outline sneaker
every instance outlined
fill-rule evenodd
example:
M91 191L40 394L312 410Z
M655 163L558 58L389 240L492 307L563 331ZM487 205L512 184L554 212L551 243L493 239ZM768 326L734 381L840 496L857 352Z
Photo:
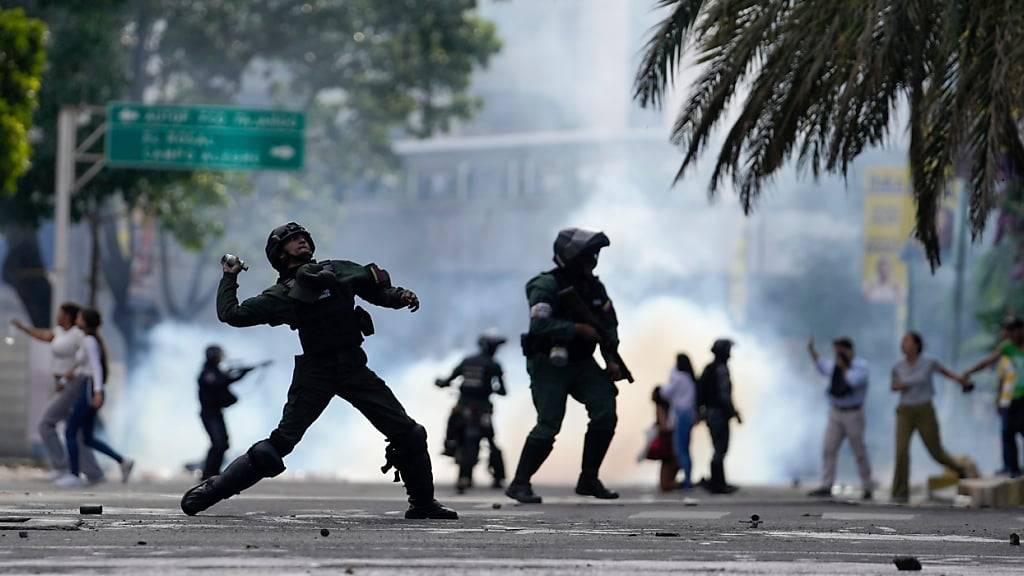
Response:
M124 459L119 465L122 479L122 483L128 482L130 476L133 470L135 464L133 459Z
M46 480L53 482L55 482L63 476L68 474L68 470L52 470L47 472L45 476Z
M63 488L83 488L87 486L87 484L81 477L66 473L54 482L56 486Z
M807 496L811 497L822 498L826 498L831 497L832 493L831 487L823 486L808 493Z

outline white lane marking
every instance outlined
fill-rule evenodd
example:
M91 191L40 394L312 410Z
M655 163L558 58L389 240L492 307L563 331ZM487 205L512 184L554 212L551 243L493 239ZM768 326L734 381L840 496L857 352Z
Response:
M627 518L631 520L718 520L730 514L730 511L698 510L661 510L659 511L651 511L636 513Z
M822 514L821 518L827 520L860 521L908 521L915 518L916 514L898 514L876 513L837 512L836 512L830 512Z
M522 574L524 569L559 575L577 574L604 575L634 573L657 574L705 574L709 572L738 573L749 575L773 575L786 574L803 575L820 574L825 570L830 574L845 576L859 576L867 574L889 574L893 571L891 563L795 561L754 562L750 561L691 561L560 559L461 559L449 558L383 559L313 559L301 557L193 557L175 558L148 557L144 558L44 558L5 561L5 568L32 570L74 569L96 571L116 569L136 569L136 573L169 570L176 572L191 570L238 569L335 574L339 571L350 568L362 574ZM942 573L965 576L1007 576L1019 574L1020 566L978 566L942 565Z
M955 535L898 534L878 534L843 532L776 531L768 531L763 534L774 537L819 539L828 540L861 540L884 541L900 541L976 543L995 543L1004 544L1004 540L1000 539Z
M522 510L491 509L487 510L464 510L458 512L460 517L494 517L503 516L526 517L533 517L545 515L545 511L533 510Z

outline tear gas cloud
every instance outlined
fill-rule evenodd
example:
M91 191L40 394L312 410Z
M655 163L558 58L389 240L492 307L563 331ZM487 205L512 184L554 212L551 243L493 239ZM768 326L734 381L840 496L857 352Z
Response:
M735 481L773 483L815 478L819 472L821 438L827 412L823 381L811 372L803 345L808 335L816 335L825 354L829 337L850 332L872 364L868 441L878 481L887 479L890 469L895 399L888 389L887 372L897 354L893 310L861 311L860 198L856 180L813 180L784 171L753 217L746 218L727 189L712 203L706 200L710 156L674 188L670 184L681 155L667 144L668 124L664 115L638 110L629 102L630 75L646 28L658 17L643 3L607 0L609 11L582 9L581 1L483 3L484 16L496 20L504 51L475 84L486 105L479 119L459 130L459 137L523 130L602 134L611 144L521 151L519 156L488 150L406 156L406 179L420 185L418 196L405 188L373 198L347 201L339 216L324 217L327 201L315 197L281 206L272 179L259 180L255 198L240 201L236 216L250 230L278 225L257 217L256 205L275 201L281 220L305 222L317 239L317 256L377 263L389 269L398 284L417 290L425 307L416 315L372 309L378 332L365 343L371 366L392 386L412 416L427 427L438 482L456 478L453 464L439 455L453 392L435 389L433 379L448 374L484 328L496 327L510 339L498 356L506 371L509 396L496 399L495 431L511 472L535 416L517 336L528 327L524 284L533 274L550 267L550 248L558 228L572 226L604 230L612 239L597 268L619 310L622 351L638 382L619 386L619 425L601 475L614 482L655 482L654 463L635 463L655 414L649 396L654 385L665 381L679 351L690 353L698 372L710 358L710 342L724 335L737 341L732 363L735 401L745 420L735 428L726 470ZM282 327L239 330L216 324L212 307L196 325L163 323L152 333L149 352L134 372L112 416L112 431L145 471L171 473L203 455L208 444L199 421L195 382L207 343L217 342L237 361L276 360L273 365L236 385L241 402L226 411L233 456L268 434L280 417L298 344L295 334ZM316 473L356 480L381 480L384 440L357 412L340 399L328 408L287 461L290 473ZM535 479L540 483L575 481L587 417L572 400L553 455ZM982 465L994 462L995 424L972 425L964 418L943 421L945 441L952 452L976 451ZM446 176L445 165L517 166L537 184L530 193L520 179L514 194L490 194L497 182L514 182L505 172L469 178L467 190L456 194L459 167ZM253 233L237 253L248 254L255 270L241 276L240 297L256 294L271 279L255 256L263 251ZM703 426L694 433L695 472L704 474L711 451ZM899 146L876 153L873 160L892 166L904 162ZM853 479L852 458L841 458L840 479ZM923 280L925 289L946 287L942 275ZM557 23L575 21L580 13L588 16L569 32ZM654 132L656 137L636 146L628 138ZM511 138L509 146L527 146L532 140Z

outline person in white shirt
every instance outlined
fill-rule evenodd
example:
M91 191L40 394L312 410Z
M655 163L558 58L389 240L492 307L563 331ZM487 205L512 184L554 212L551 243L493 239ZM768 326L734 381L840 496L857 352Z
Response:
M68 470L68 460L64 443L57 432L57 425L67 420L84 384L84 380L66 376L74 369L76 354L85 335L75 324L80 306L70 301L59 305L53 329L38 328L27 325L18 320L12 320L12 324L28 336L51 345L51 371L53 375L55 393L47 402L38 426L38 431L50 463L53 480L66 475ZM84 445L80 436L78 442L81 467L87 480L91 484L103 481L104 476L96 461L93 451Z
M64 487L84 486L85 482L79 476L79 457L76 440L80 431L86 445L111 457L120 465L123 482L127 482L134 465L133 460L125 458L104 442L94 437L94 426L97 413L104 403L106 382L109 375L105 345L98 331L101 324L101 317L98 311L90 308L84 308L79 312L76 322L77 326L84 332L84 337L76 357L76 374L83 377L86 382L76 403L67 424L65 436L68 451L69 465L69 474L57 480L57 484Z
M840 337L833 341L834 360L827 360L819 357L813 338L808 341L808 351L818 372L830 382L827 393L831 407L824 442L824 452L823 481L821 487L807 494L812 497L830 497L835 480L839 449L844 439L848 439L854 454L863 489L863 500L872 500L874 486L868 452L864 438L866 425L864 408L869 382L869 367L865 360L856 355L853 340L847 337Z
M686 354L681 353L677 355L675 368L670 372L668 384L660 388L660 395L671 405L669 426L674 432L673 444L678 464L684 475L683 481L678 487L682 489L692 489L692 463L689 450L690 444L690 433L696 421L696 380L690 359Z

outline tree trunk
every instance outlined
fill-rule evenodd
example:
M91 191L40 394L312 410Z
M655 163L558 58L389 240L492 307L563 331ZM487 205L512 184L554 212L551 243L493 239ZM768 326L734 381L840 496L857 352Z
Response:
M122 335L125 347L127 364L131 367L138 353L135 330L135 320L130 301L131 267L131 252L135 234L129 234L127 255L123 254L117 236L117 217L111 216L100 220L99 226L101 239L100 264L114 303L113 318L114 324Z
M219 281L210 284L204 287L206 272L210 267L210 248L205 245L196 257L189 284L188 293L183 303L179 304L174 294L171 278L172 274L169 259L171 247L167 232L162 229L159 233L159 243L161 290L165 308L170 317L178 321L187 322L194 320L213 301Z
M7 245L7 252L2 265L2 280L13 288L24 306L32 324L37 327L51 327L51 287L42 258L38 236L38 230L29 226L11 225L4 228Z

